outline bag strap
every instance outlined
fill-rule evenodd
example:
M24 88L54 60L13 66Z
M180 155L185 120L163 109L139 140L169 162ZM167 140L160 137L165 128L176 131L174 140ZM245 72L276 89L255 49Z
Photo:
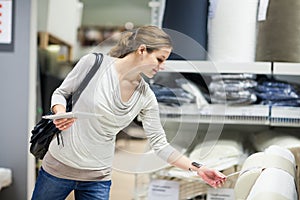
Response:
M75 104L79 98L82 92L86 87L96 72L100 67L102 63L103 59L103 54L101 53L92 53L96 55L96 58L94 64L81 83L77 89L71 96L72 99L67 101L67 105L66 107L67 111L70 111L69 108L72 108ZM56 134L58 145L60 144L60 140L59 136L61 137L61 141L63 146L64 146L63 138L60 130L55 133Z
M68 101L73 104L71 105L69 106L74 106L79 98L83 90L85 89L89 82L95 74L100 67L103 60L103 54L101 53L92 53L96 55L96 58L94 64L86 76L81 83L77 89L72 95L72 101Z

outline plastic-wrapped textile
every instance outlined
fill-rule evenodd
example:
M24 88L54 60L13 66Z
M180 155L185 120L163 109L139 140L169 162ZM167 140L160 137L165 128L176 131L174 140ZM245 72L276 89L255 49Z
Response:
M224 99L222 99L214 97L214 95L211 96L211 102L215 104L219 104L236 105L248 105L253 103L256 102L257 98L255 94L251 94L250 97L246 98L229 99L228 100Z
M150 85L150 86L154 93L156 97L158 102L164 103L170 105L174 105L179 106L185 103L191 103L195 102L195 96L185 91L181 88L170 88L154 84Z
M260 104L264 105L281 106L292 106L296 107L300 106L300 98L297 92L293 86L293 85L287 83L272 81L264 81L260 83L259 83L257 87L255 88L255 92L256 96L260 99Z
M227 80L242 80L249 79L254 80L256 79L256 75L254 74L250 74L244 73L242 74L220 74L212 75L211 78L213 81L218 81L226 79Z
M210 92L221 91L232 92L243 91L243 90L252 88L256 87L257 83L256 81L250 80L242 80L244 81L238 80L224 80L222 81L214 81L210 83L209 88Z
M240 132L234 131L223 132L218 141L214 141L213 139L197 144L191 152L189 156L190 159L202 163L207 166L212 167L219 170L223 170L239 164L247 154L244 150L243 144L244 138Z
M246 91L230 92L224 92L226 93L217 91L212 95L215 98L222 100L228 100L228 101L232 100L243 99L247 99L251 98L252 92L248 90L244 90Z
M252 135L251 140L253 144L253 145L257 151L263 151L269 147L270 146L274 145L279 146L283 148L288 148L300 147L300 140L298 136L297 135L297 131L290 130L292 131L277 129L270 129L272 130L268 130L256 133Z

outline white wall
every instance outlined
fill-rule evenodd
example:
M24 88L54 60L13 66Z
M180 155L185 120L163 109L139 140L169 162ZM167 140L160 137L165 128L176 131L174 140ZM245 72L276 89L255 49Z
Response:
M150 24L151 20L151 11L150 7L146 4L142 6L128 3L127 5L121 4L120 6L112 4L113 5L105 5L97 7L88 7L84 8L82 25L112 25L116 26L123 25L127 22L132 22L137 25Z
M133 22L137 25L150 24L151 20L151 9L148 5L150 0L81 0L84 4L84 9L82 23L84 25L112 25L116 26L123 25L129 21Z
M50 33L64 41L72 45L75 45L77 38L77 29L79 25L80 20L79 19L82 13L80 9L82 4L77 0L39 0L38 3L39 12L38 15L38 31L45 31Z

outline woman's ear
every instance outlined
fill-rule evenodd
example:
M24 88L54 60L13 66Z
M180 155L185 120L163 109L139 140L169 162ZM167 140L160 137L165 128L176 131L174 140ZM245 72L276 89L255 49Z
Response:
M141 44L138 48L138 54L142 54L146 52L147 51L146 46L145 44Z

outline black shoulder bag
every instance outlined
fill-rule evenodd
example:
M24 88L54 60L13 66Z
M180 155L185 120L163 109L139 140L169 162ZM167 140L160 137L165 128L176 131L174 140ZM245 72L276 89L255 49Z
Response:
M30 146L30 152L38 159L43 159L43 158L48 150L50 143L52 140L54 135L58 136L57 137L58 145L60 144L60 140L59 137L61 133L62 132L58 129L56 127L51 119L46 119L42 118L35 126L31 132L32 133L30 141L31 145ZM81 94L81 93L85 88L96 72L99 68L101 64L103 59L103 55L100 53L93 53L96 55L96 59L94 64L93 66L81 83L77 89L67 100L66 112L70 112L72 110L72 106L74 106ZM50 112L49 114L54 114ZM62 136L61 139L62 141Z

